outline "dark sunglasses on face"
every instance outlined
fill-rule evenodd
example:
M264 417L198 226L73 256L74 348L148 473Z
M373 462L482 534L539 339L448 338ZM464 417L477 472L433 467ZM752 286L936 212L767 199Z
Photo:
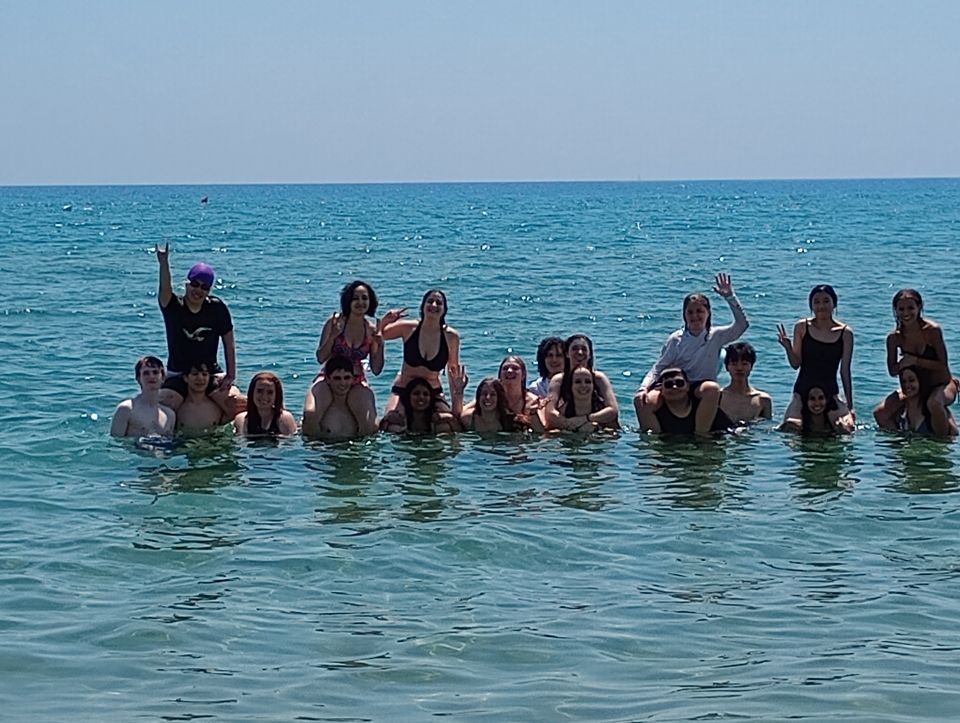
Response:
M671 378L673 379L668 379L662 382L662 387L665 389L681 389L686 387L686 381L682 378Z
M191 287L196 288L200 288L205 291L209 291L211 289L211 285L199 281L194 279L189 282Z

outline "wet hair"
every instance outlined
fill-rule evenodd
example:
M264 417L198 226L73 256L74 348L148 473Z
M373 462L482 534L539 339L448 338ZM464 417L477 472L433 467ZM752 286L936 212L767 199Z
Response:
M828 393L823 387L818 384L812 384L804 390L801 395L802 404L801 409L802 432L807 433L812 431L812 421L813 417L808 408L808 401L810 393L814 389L819 389L824 395L826 399L825 406L822 414L827 422L827 429L832 428L827 417L828 412L837 410L838 408L836 397Z
M757 357L756 352L752 345L746 342L737 342L729 345L725 348L725 354L724 363L725 367L729 368L729 364L738 361L746 361L755 366Z
M908 365L899 369L897 376L902 386L903 372L910 371L916 376L918 383L918 396L925 401L928 395L928 391L924 382L924 377L922 376L919 368L913 365Z
M565 372L559 391L559 398L563 403L563 413L566 418L571 418L577 416L576 414L573 391L573 374L577 371L584 369L582 367L577 370L573 370L568 373ZM596 382L596 373L591 369L587 369L591 376L593 382L593 386L591 398L591 413L599 410L606 406L606 402L599 392Z
M546 357L551 347L558 346L562 356L565 356L565 349L564 340L559 337L551 336L541 340L538 346L536 354L537 364L539 375L544 378L549 378L552 376L546 366Z
M440 322L441 326L445 326L445 319L448 308L448 303L445 293L440 289L428 289L423 295L420 306L420 318L423 319L424 315L425 306L428 299L432 294L437 294L443 299L443 313L441 316Z
M900 322L896 312L897 305L900 300L906 298L912 298L917 302L918 308L918 321L922 321L923 301L919 291L911 288L904 288L895 293L892 300L892 306L897 328L900 329Z
M278 418L284 408L283 389L281 379L271 371L262 371L257 373L252 377L247 390L247 397L248 401L246 422L248 435L261 435L270 433L269 429ZM254 401L254 396L257 383L262 380L271 383L274 388L275 396L273 409L274 413L272 418L268 422L267 429L264 428L264 421L260 416L259 411Z
M521 388L525 394L526 393L527 383L527 368L523 359L517 355L509 355L502 360L498 369L498 373L497 378L499 379L502 374L503 366L509 361L514 361L521 367Z
M503 431L514 431L516 427L514 416L507 407L506 400L506 393L501 381L493 377L489 377L484 379L478 384L475 396L475 400L474 415L483 416L483 412L480 404L481 392L488 387L493 387L497 394L497 402L494 414L497 418Z
M585 340L589 350L589 357L585 366L592 371L594 368L594 352L593 343L589 336L580 333L569 336L563 343L564 359L564 375L566 376L570 370L569 351L571 346L576 339L581 339Z
M814 296L819 293L826 293L832 300L835 308L838 304L838 297L833 287L828 284L821 284L813 287L808 296L808 306L812 311L812 307Z
M411 402L411 392L416 388L422 386L426 388L430 392L431 400L428 407L423 413L426 417L430 430L434 430L433 416L436 411L437 406L440 396L440 391L436 389L425 379L417 377L410 380L398 393L399 400L404 412L407 422L408 430L417 412L413 408Z
M695 292L687 295L684 299L682 308L684 321L684 329L688 328L685 315L688 306L692 303L701 303L706 306L708 314L705 326L705 331L709 332L711 326L712 316L712 310L710 301L707 296L699 292Z
M184 376L197 372L204 372L211 375L215 373L216 365L206 361L194 361L189 364L184 374Z
M356 280L343 287L340 296L340 301L341 311L345 319L350 314L354 291L361 286L365 287L369 293L369 306L365 314L374 318L378 305L378 298L372 286L364 281Z
M342 355L338 354L330 357L324 365L323 370L324 377L329 378L336 371L349 371L351 375L355 374L355 368L352 360Z
M135 364L135 379L139 380L139 378L141 371L144 367L160 368L161 372L165 372L164 365L162 361L158 357L149 355L140 358Z

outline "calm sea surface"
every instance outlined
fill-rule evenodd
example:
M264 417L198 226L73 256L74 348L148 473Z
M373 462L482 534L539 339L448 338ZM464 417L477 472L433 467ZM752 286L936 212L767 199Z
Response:
M20 188L0 189L0 470L0 708L9 720L427 720L783 720L905 721L955 719L960 711L960 453L957 445L880 433L869 410L893 385L884 366L884 336L891 326L890 296L901 286L917 286L955 354L960 353L956 290L960 281L960 180L912 181ZM373 283L384 307L417 305L426 287L445 288L474 385L512 351L533 366L540 337L586 331L619 396L626 428L618 438L377 438L347 444L250 444L225 435L155 450L109 439L114 404L137 391L132 364L144 352L166 357L152 247L169 239L175 280L200 258L215 266L236 324L241 384L264 367L280 374L296 414L316 366L316 338L344 283L358 277ZM753 325L745 336L760 353L754 379L783 410L795 376L776 341L776 325L802 317L811 285L832 282L840 296L838 316L855 327L854 384L861 429L848 440L804 441L761 426L740 436L705 442L669 442L638 435L630 397L668 333L680 325L682 296L708 289L717 270L729 271ZM384 374L373 382L381 403L400 361L400 344L391 342ZM716 323L729 323L727 306L714 294Z

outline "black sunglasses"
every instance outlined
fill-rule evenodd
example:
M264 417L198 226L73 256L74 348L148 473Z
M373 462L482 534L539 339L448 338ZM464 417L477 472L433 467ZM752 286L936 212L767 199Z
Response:
M668 379L662 382L662 387L665 389L680 389L686 387L687 383L683 378L671 378L673 379Z
M199 281L194 279L189 282L191 287L196 288L200 288L205 291L209 291L211 289L211 285Z

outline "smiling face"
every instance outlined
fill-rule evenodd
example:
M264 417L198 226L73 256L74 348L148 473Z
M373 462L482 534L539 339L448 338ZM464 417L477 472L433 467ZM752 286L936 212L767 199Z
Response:
M254 389L253 402L259 409L273 409L276 402L276 388L274 383L270 380L261 378L257 380Z
M544 355L544 359L545 365L550 375L562 373L564 369L564 356L562 347L558 344L554 344L547 349Z
M835 308L835 303L829 293L823 291L819 291L812 296L810 306L814 316L821 319L827 319L832 318Z
M585 337L575 337L568 343L567 354L571 369L575 369L588 366L591 358L591 353L590 346Z
M813 387L807 392L806 403L807 409L810 414L816 416L823 414L826 410L827 404L827 397L823 389L817 387Z
M165 379L165 375L163 367L147 363L141 366L136 378L142 390L159 390Z
M353 384L355 377L352 371L341 369L336 369L329 374L328 379L331 389L332 394L336 397L345 397L349 392Z
M434 318L443 321L447 311L446 301L443 293L438 290L432 290L427 293L422 301L421 308L421 316L424 318Z
M205 280L201 279L188 280L185 284L185 293L187 300L195 304L201 304L209 295L212 286Z
M903 296L897 300L894 307L896 318L899 325L906 325L916 322L920 317L922 307L915 298L908 296Z
M676 372L677 373L668 374L661 376L661 392L663 397L668 401L678 401L687 398L689 390L689 385L686 379L682 373Z
M370 291L365 285L359 285L353 290L350 307L352 314L362 316L366 314L370 306Z
M196 393L205 393L210 380L210 373L206 366L192 368L184 377L189 390Z
M477 401L478 405L483 412L494 412L498 406L499 396L496 388L493 384L487 383L482 383L477 395Z
M517 357L507 357L500 365L498 377L503 384L510 385L522 384L525 373L525 369Z
M920 381L915 371L909 368L905 368L899 372L900 386L901 390L905 397L910 398L918 396L920 392Z
M710 310L708 305L702 301L698 300L691 300L686 306L684 310L684 319L686 328L692 333L697 334L701 333L705 329L710 316Z
M593 374L589 369L583 368L579 368L572 371L571 383L572 391L574 398L587 399L592 396L594 388L594 379Z
M410 405L413 410L419 412L423 412L429 409L431 405L432 397L431 391L425 385L417 385L409 392Z

